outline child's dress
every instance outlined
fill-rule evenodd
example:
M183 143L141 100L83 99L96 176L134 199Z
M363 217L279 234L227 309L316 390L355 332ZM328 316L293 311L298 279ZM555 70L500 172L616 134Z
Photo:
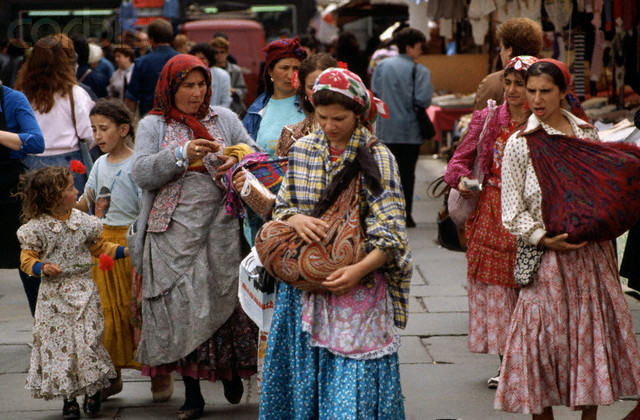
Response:
M98 219L74 209L66 220L59 220L48 215L43 215L31 220L20 228L17 233L23 252L42 262L58 264L63 272L55 278L42 277L37 303L33 333L33 345L26 388L31 390L33 397L48 399L62 397L68 399L84 394L91 395L110 385L109 379L116 375L108 353L101 343L104 326L99 294L91 275L92 254L97 255L104 253L113 257L117 246L99 240L103 227Z
M112 163L107 160L108 155L102 155L94 164L85 186L85 198L89 195L89 188L96 193L92 198L95 202L94 213L103 224L102 239L123 246L127 246L126 235L129 226L139 214L141 191L131 177L130 165L132 156L118 163ZM129 257L115 260L113 270L104 272L94 265L91 275L99 290L105 327L102 342L107 350L116 369L127 368L140 369L140 365L134 360L137 344L134 340L134 332L131 319L132 279L133 268ZM97 257L93 263L98 263Z

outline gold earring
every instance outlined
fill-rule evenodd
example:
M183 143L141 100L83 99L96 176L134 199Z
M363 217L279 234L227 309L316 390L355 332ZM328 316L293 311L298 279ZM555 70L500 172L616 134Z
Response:
M274 81L272 77L270 77L270 81L273 82Z

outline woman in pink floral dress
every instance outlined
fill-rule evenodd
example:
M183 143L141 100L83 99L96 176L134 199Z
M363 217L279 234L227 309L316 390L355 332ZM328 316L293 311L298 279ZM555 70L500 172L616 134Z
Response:
M473 192L465 187L464 181L473 178L472 170L475 162L479 164L483 179L479 179L482 189L477 207L465 223L465 235L467 239L469 322L468 348L471 352L503 355L511 314L517 301L518 291L513 274L516 251L516 239L502 226L500 197L502 158L506 141L526 120L530 113L526 105L525 72L537 59L531 56L518 56L510 60L504 71L505 103L496 107L494 102L482 110L474 112L468 132L448 165L445 180L452 188L456 188L464 198L469 199ZM497 388L499 375L488 379L489 388Z

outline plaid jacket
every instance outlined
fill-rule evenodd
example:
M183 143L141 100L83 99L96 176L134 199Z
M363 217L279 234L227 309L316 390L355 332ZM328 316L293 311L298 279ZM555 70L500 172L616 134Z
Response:
M360 191L360 214L366 238L365 245L368 253L377 248L386 254L387 262L377 270L386 279L393 304L395 325L402 329L406 326L410 279L412 274L412 261L406 233L404 199L397 165L393 156L385 145L378 143L370 148L380 170L383 188L383 193L377 196L367 189L363 179ZM344 165L355 158L358 145L366 145L372 138L371 133L360 125L355 130L345 151L335 163L331 163L327 139L320 129L294 143L289 152L289 160L288 169L278 194L274 212L274 219L283 220L295 214L310 214L323 191Z

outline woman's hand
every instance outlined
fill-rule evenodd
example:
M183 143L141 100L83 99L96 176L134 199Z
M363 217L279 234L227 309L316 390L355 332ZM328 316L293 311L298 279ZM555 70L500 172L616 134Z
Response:
M222 178L234 165L238 163L238 159L234 156L218 155L218 159L224 162L217 169L216 173L215 178L218 179Z
M215 141L199 138L190 142L187 148L187 156L190 161L194 161L199 160L203 158L209 153L216 153L220 148L220 143Z
M287 221L296 231L306 243L311 243L319 241L326 236L326 231L329 227L329 224L320 219L301 214L297 214L288 218Z
M541 241L538 244L550 249L561 252L568 252L576 250L584 247L587 243L587 241L576 244L569 243L565 240L569 237L568 233L564 233L553 237L543 237Z
M348 265L350 266L343 267L335 271L327 277L327 278L322 284L322 286L332 293L339 296L349 293L360 281L366 273L362 273L360 269L357 265Z
M457 189L461 196L465 199L466 199L470 198L473 192L464 186L464 182L463 181L469 178L465 177L461 177L457 186Z
M42 265L41 270L42 273L51 278L57 277L60 273L61 275L62 271L59 265L50 263L46 263Z
M235 190L239 193L240 193L244 185L244 184L246 177L244 171L240 170L238 171L237 171L233 178L233 185Z

